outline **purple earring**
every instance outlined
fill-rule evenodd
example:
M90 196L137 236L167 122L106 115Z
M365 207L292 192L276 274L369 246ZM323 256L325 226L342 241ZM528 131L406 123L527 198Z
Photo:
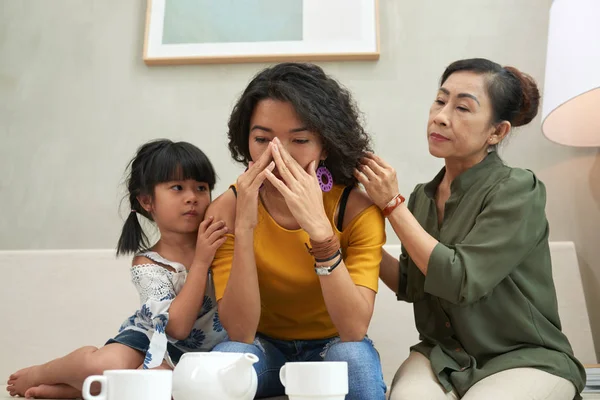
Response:
M322 161L320 165L316 171L316 175L318 179L320 187L323 192L328 192L332 189L333 185L333 177L331 173Z

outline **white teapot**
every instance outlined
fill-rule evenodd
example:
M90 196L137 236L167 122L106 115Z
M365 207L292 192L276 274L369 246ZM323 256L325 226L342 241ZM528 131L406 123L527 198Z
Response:
M253 400L257 390L257 375L253 365L259 360L256 355L249 353L199 352L188 352L183 355L173 371L173 384L172 395L174 400Z

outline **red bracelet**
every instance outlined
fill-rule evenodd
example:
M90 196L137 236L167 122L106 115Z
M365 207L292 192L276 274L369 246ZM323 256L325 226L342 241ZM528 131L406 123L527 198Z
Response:
M403 203L405 202L405 198L400 194L398 194L391 199L383 209L382 213L384 217L388 217L393 211L395 209Z

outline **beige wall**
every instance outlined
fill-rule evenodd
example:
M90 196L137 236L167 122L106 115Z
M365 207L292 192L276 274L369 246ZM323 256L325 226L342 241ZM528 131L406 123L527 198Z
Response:
M0 5L0 245L0 249L110 248L115 245L121 221L116 208L123 193L119 185L125 165L139 143L160 136L194 142L209 154L220 176L216 192L220 194L242 169L231 162L226 148L226 121L234 99L263 64L162 67L146 67L141 60L145 6L141 1L98 0L1 0ZM377 62L321 63L324 68L353 90L375 141L376 150L398 169L402 191L409 192L416 183L432 178L442 163L428 155L424 133L427 111L443 68L454 59L481 56L521 68L543 84L548 10L552 0L461 0L456 2L380 0L382 58ZM502 152L509 164L533 169L545 181L548 191L548 210L552 240L573 240L577 246L598 354L600 350L600 263L600 154L598 149L575 149L555 145L542 138L538 120L518 131Z

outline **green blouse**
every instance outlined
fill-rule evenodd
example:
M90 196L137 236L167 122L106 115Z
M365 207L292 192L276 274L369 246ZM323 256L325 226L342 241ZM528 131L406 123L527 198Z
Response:
M452 182L450 198L446 201L443 221L439 226L435 198L436 190L446 172L444 168L430 183L417 185L408 202L408 208L426 231L440 242L431 253L426 277L416 266L404 248L399 260L400 272L398 299L414 303L415 322L422 342L410 348L428 357L440 382L448 392L454 387L461 397L479 380L503 370L522 367L536 368L572 381L579 393L584 388L585 370L575 357L567 338L561 331L548 242L549 227L545 214L546 189L531 171L505 166L497 154L493 151L481 162L463 173Z

